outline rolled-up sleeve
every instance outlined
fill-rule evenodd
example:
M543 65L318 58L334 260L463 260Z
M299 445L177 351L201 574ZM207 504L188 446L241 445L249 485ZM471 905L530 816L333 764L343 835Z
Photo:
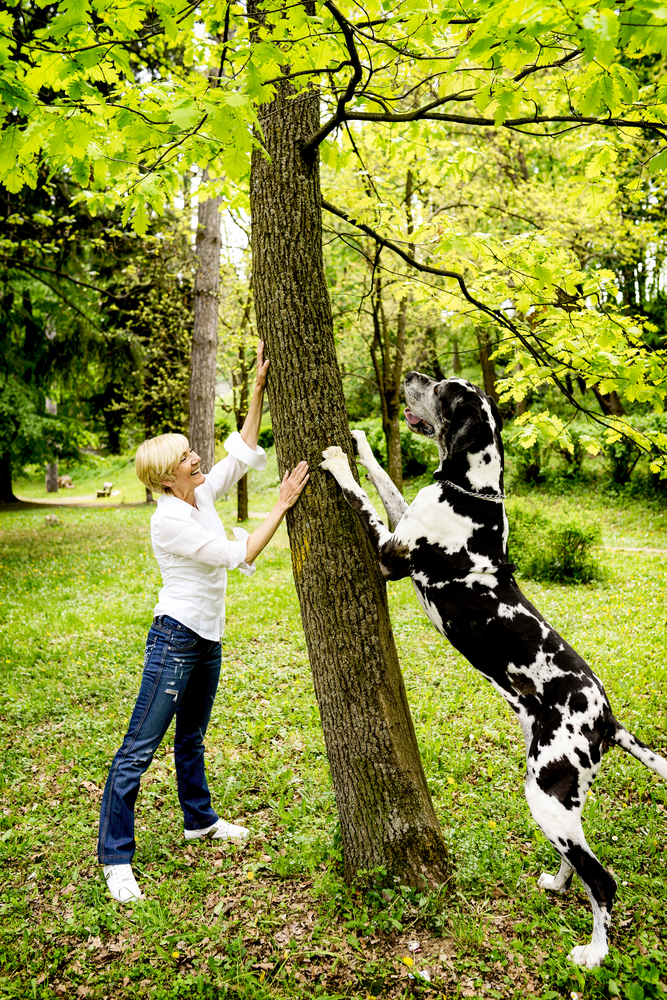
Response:
M246 553L247 551L247 540L249 537L249 533L244 529L236 527L231 529L236 541L246 543ZM250 576L254 573L256 568L254 563L248 564L245 560L241 563L237 567L241 573Z
M214 501L218 500L226 492L244 475L249 467L261 472L265 468L267 459L266 453L259 445L254 451L244 442L239 432L233 432L223 444L228 453L224 459L216 464L206 476L207 485L211 490Z
M251 449L246 443L239 432L234 432L224 441L224 446L228 453L244 464L260 472L265 468L267 459L266 452L258 445L255 450Z
M180 518L164 517L156 532L156 542L165 553L183 556L207 565L229 569L243 568L246 573L253 570L246 564L247 546L247 539L231 541L224 536L219 536L207 531L192 520L186 521Z

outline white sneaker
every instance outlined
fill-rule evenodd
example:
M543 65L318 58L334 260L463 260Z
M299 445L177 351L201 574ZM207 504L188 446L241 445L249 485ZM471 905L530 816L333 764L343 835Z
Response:
M249 834L249 830L244 827L228 823L223 820L217 820L214 824L206 828L194 830L184 829L185 840L208 839L225 839L244 840L248 838Z
M103 872L109 891L113 898L122 903L145 899L145 895L141 893L135 878L130 864L103 865Z

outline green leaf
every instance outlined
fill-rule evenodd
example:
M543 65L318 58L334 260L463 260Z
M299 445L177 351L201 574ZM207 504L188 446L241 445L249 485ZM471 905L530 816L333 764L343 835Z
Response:
M633 982L624 986L626 996L628 1000L644 1000L645 994L643 987L638 982Z
M655 174L659 173L667 167L667 146L649 160L647 166L650 173Z
M189 98L185 98L170 108L168 112L169 119L180 128L187 130L191 128L201 119L202 115L195 102Z

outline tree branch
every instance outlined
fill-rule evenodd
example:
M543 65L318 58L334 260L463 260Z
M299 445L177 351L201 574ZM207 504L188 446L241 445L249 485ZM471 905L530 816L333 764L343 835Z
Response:
M514 335L537 363L543 366L544 358L524 333L504 312L493 308L480 301L470 292L462 275L457 272L447 270L420 263L408 254L398 245L386 239L370 227L356 221L340 209L323 199L321 207L359 229L374 240L378 245L389 249L412 267L419 271L453 279L457 282L464 298L472 305ZM550 377L563 396L579 411L590 416L606 427L609 425L580 404L557 375L552 370Z
M303 148L303 155L306 160L313 157L318 146L335 128L345 120L345 106L353 97L358 83L362 80L363 71L354 39L354 33L351 26L337 9L331 0L325 0L325 5L339 25L344 36L353 71L345 91L338 99L336 111L330 119Z

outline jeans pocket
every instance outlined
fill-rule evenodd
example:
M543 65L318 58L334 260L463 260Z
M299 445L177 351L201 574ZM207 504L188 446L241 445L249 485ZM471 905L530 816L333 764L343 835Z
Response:
M181 651L185 651L194 648L198 640L199 636L190 630L183 627L179 629L174 629L169 637L169 645L174 649Z

